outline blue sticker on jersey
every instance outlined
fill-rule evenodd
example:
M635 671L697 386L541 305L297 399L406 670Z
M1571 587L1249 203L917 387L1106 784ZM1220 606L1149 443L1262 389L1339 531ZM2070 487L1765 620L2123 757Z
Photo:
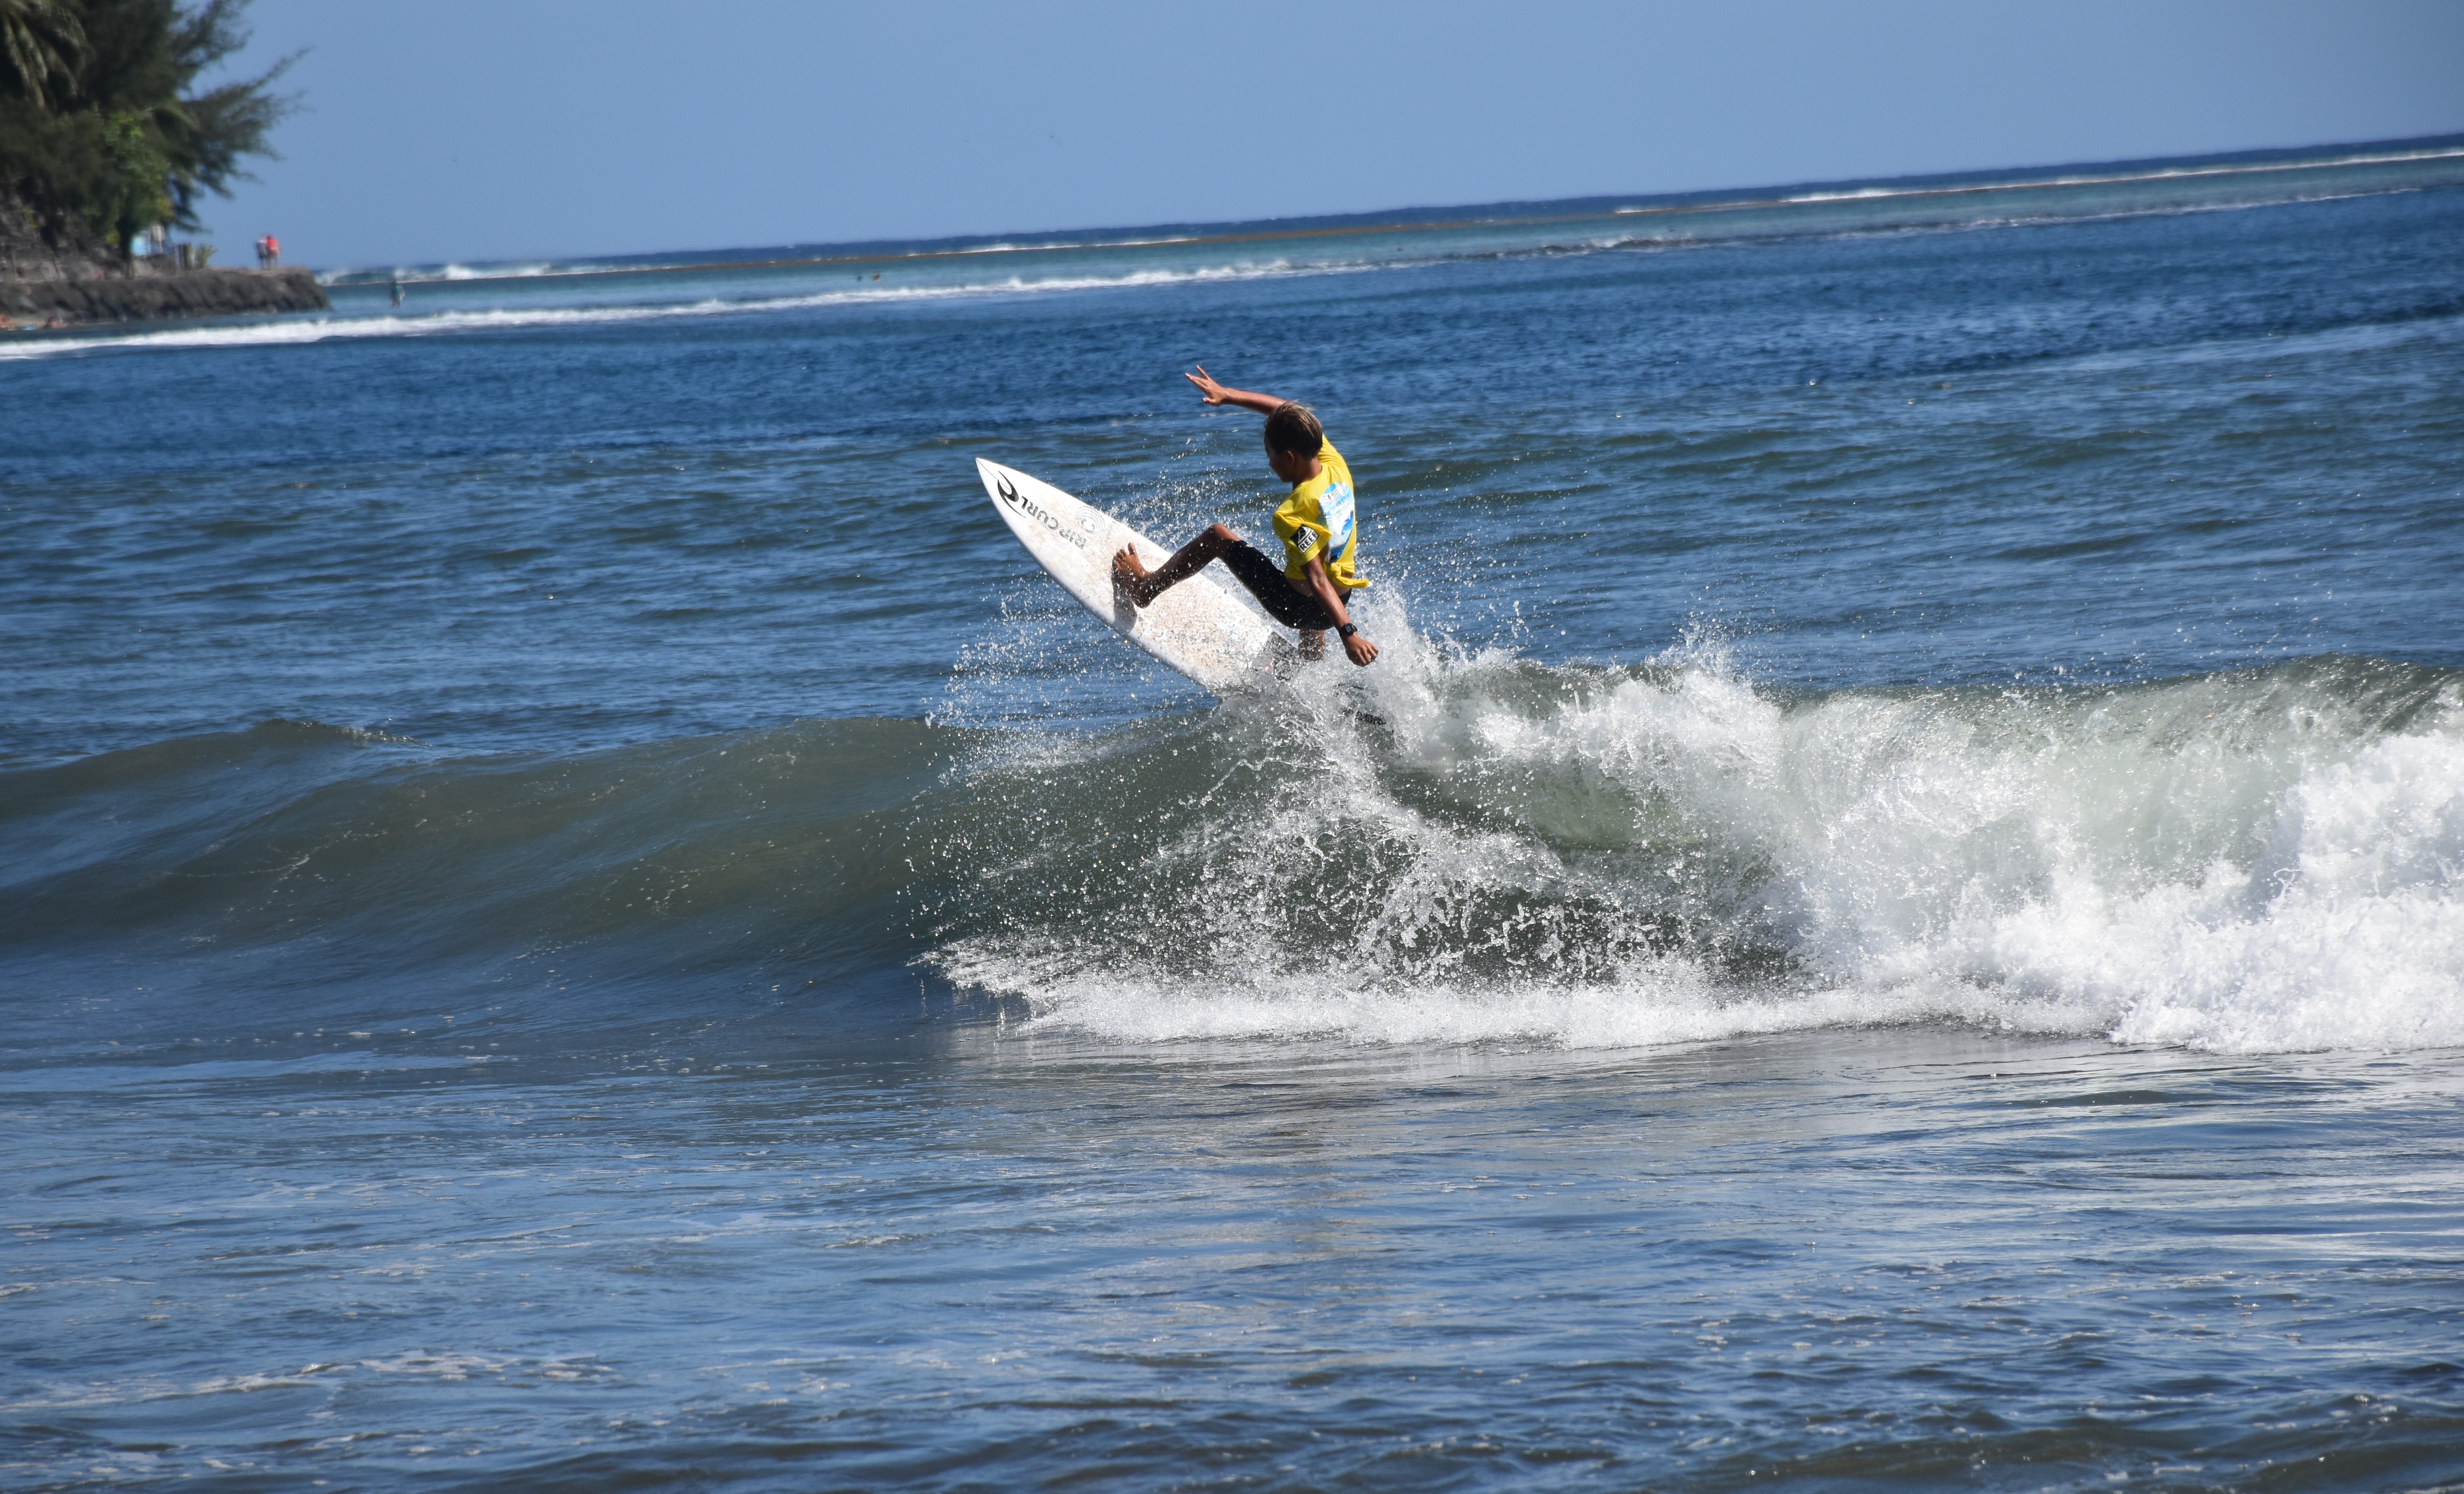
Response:
M1327 553L1331 558L1341 557L1352 540L1354 521L1354 496L1349 483L1335 482L1329 485L1320 497L1320 513L1331 537Z

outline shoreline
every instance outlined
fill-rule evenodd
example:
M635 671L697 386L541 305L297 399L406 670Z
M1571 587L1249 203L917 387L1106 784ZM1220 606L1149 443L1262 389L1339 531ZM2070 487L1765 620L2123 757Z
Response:
M98 324L202 319L225 316L295 313L330 310L330 300L311 271L304 268L262 270L232 267L198 269L165 275L101 275L87 279L0 277L0 333L53 331Z

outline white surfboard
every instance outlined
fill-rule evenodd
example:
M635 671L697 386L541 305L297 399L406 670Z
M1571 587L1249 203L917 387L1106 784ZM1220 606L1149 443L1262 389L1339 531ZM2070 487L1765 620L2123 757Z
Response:
M1111 565L1114 553L1129 544L1149 568L1161 565L1171 553L1137 532L1057 488L1020 472L978 458L979 471L994 507L1026 549L1082 605L1152 655L1218 695L1256 687L1272 680L1277 658L1291 649L1267 621L1246 607L1205 573L1179 583L1142 609L1116 594Z

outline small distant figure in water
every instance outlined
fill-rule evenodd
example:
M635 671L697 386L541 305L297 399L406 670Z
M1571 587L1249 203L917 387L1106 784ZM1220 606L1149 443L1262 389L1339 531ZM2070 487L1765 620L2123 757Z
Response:
M404 303L405 292L398 275L393 278L391 285L390 297L392 306L399 307Z
M1126 545L1113 559L1114 581L1124 596L1141 608L1219 559L1277 621L1297 630L1303 658L1322 658L1325 630L1333 629L1353 665L1366 668L1380 652L1350 619L1345 598L1369 583L1355 575L1357 538L1355 495L1347 463L1326 438L1319 421L1308 406L1267 395L1228 388L1211 378L1201 366L1186 375L1208 406L1234 405L1265 414L1265 441L1269 468L1292 488L1272 517L1272 530L1285 548L1282 568L1221 522L1212 524L1153 572Z

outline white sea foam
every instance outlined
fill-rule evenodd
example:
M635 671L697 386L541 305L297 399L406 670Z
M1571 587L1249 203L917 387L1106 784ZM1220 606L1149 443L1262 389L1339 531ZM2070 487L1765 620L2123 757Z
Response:
M464 280L538 277L557 273L561 268L548 261L523 264L485 264L476 266L450 263L436 270L418 273L421 277L450 282Z
M942 286L879 287L757 298L706 298L689 302L565 308L530 308L363 316L315 316L226 324L182 326L136 333L0 341L0 362L126 349L160 350L305 344L334 340L434 336L460 332L554 328L697 317L757 315L837 305L1109 290L1176 283L1240 280L1300 274L1338 273L1367 266L1298 266L1282 260L1199 269L1032 279L1019 278Z
M1177 234L1116 239L1002 241L962 247L874 254L803 254L792 250L762 258L758 251L738 252L740 258L669 261L582 259L560 261L491 261L382 268L343 265L316 273L320 285L384 285L395 281L407 285L550 277L576 278L659 274L726 273L744 270L814 269L835 274L859 263L911 268L930 261L997 255L1090 252L1164 247L1207 241L1204 235Z
M382 267L340 266L316 272L314 276L320 286L383 287L394 282L412 287L500 280L519 280L655 271L685 272L696 267L687 263L610 265L597 260L569 261L486 261L473 264L451 262L441 265Z
M2453 682L2402 732L2383 733L2331 683L2279 670L2089 692L1852 692L1790 703L1738 676L1713 649L1691 649L1646 672L1530 700L1532 669L1499 655L1447 660L1387 620L1375 628L1390 644L1371 696L1392 734L1389 761L1342 712L1324 712L1310 793L1234 809L1242 833L1167 846L1148 871L1164 878L1177 859L1203 859L1175 937L1212 940L1200 973L1166 970L1123 934L1029 929L953 940L935 958L957 980L1027 1000L1031 1020L1129 1040L1304 1034L1370 1042L1531 1042L1583 1047L1682 1042L1815 1026L1936 1021L2234 1052L2464 1046L2464 704ZM1331 826L1366 840L1394 870L1331 952L1296 947L1292 897L1341 880L1316 847ZM1444 817L1398 783L1482 784L1486 814ZM1655 949L1637 931L1690 919L1699 936ZM1733 955L1757 946L1784 954L1785 973L1738 969Z
M2289 172L2422 163L2464 159L2464 150L2445 149L2299 160L2287 162L2226 164L2205 166L2171 167L2145 171L2032 179L2008 182L1905 187L1871 187L1843 191L1809 192L1779 199L1788 204L1813 204L2101 186L2138 185L2213 178L2272 175ZM1639 208L1619 209L1623 212L1647 211Z

